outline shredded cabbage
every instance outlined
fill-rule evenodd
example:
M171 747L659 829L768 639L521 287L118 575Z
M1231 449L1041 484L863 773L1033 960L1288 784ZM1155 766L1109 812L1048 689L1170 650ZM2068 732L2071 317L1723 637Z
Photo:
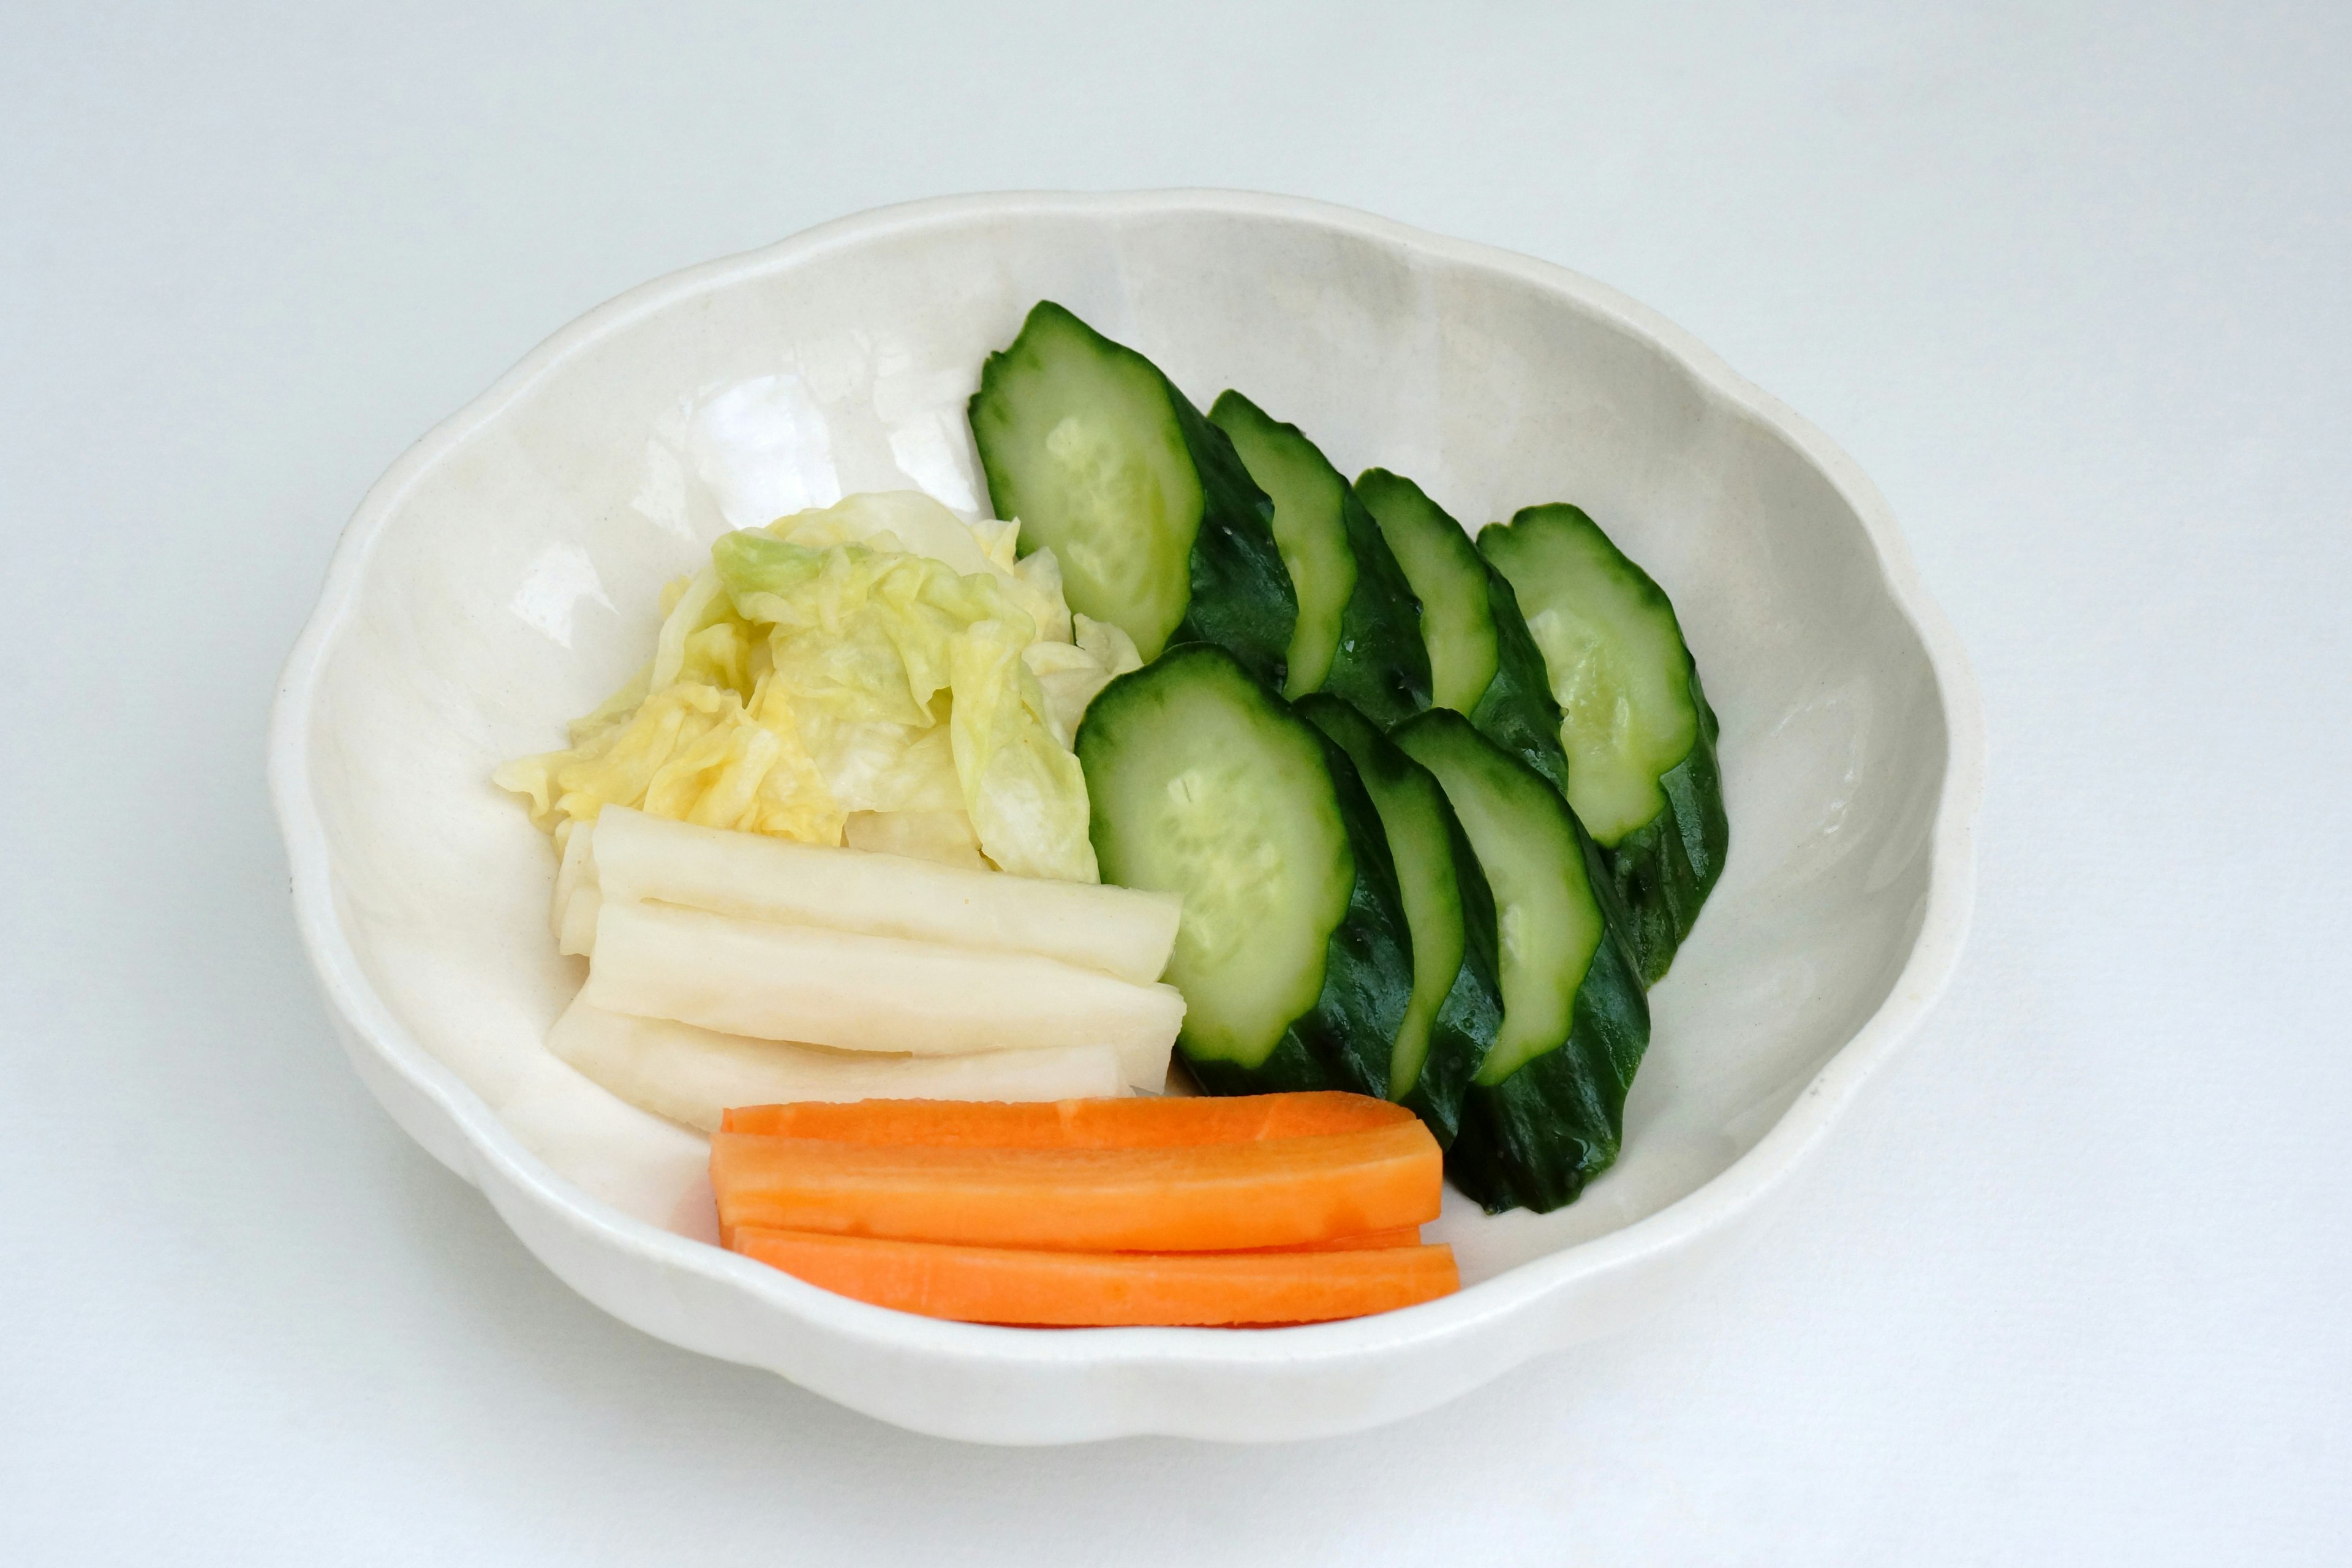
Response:
M1062 868L1031 873L1091 882L1100 880L1090 840L1087 785L1076 756L1055 733L1045 714L1045 693L1021 657L1033 639L1007 621L981 621L955 642L950 654L955 697L950 715L954 761L965 801L984 855L1003 868L1022 865Z
M509 762L492 776L499 785L527 796L534 821L553 832L617 802L658 816L838 845L849 814L923 814L932 835L961 817L988 862L1019 874L1096 882L1085 783L1070 742L1087 703L1111 678L1139 664L1133 645L1118 628L1070 615L1050 551L1016 557L1017 522L968 523L918 492L866 494L719 538L704 570L664 591L665 618L649 665L571 730L572 749Z
M1140 668L1140 655L1127 632L1111 623L1096 621L1081 614L1075 616L1076 643L1036 640L1023 650L1024 661L1037 679L1045 696L1045 719L1057 742L1066 748L1072 747L1077 726L1093 700L1112 679Z

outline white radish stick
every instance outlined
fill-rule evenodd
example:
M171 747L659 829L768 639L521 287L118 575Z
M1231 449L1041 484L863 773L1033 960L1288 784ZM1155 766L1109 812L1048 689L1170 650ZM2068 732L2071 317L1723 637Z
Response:
M898 1098L1016 1101L1119 1096L1127 1091L1117 1056L1108 1047L1077 1047L941 1057L915 1057L843 1052L722 1034L677 1022L610 1013L576 998L546 1037L551 1052L617 1097L639 1108L707 1132L716 1131L727 1108L794 1101Z
M595 887L594 867L593 858L593 822L569 820L554 884L551 922L553 932L562 943L570 920L569 910L575 892L583 887ZM576 950L565 945L561 951L571 952Z
M568 901L562 907L562 925L558 933L559 952L565 955L590 955L593 952L594 934L603 902L599 889L583 883L573 889ZM585 825L578 832L581 837L586 837Z
M680 823L608 805L596 820L593 849L595 880L607 905L646 900L736 916L1003 952L1037 954L1143 984L1159 979L1173 947L1181 905L1173 895L1009 875L862 850L800 844L760 835Z
M1138 984L1032 954L996 952L880 936L742 920L692 910L621 901L607 879L585 999L610 1011L676 1020L730 1034L859 1050L930 1055L1073 1046L1108 1046L1118 1053L1127 1082L1156 1091L1164 1083L1171 1049L1184 1014L1183 997L1171 986Z

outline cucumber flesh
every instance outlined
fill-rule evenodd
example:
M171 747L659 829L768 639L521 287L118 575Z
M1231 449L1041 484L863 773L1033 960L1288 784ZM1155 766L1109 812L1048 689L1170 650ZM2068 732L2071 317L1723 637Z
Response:
M1411 937L1413 980L1411 997L1391 1050L1388 1097L1415 1110L1444 1145L1452 1142L1458 1128L1462 1093L1495 1039L1503 1015L1491 942L1474 952L1465 939L1472 910L1490 929L1493 923L1491 895L1473 850L1434 776L1386 740L1366 716L1338 698L1320 693L1300 700L1298 710L1348 753L1375 805L1392 857Z
M1530 507L1480 531L1477 548L1513 584L1562 713L1561 742L1569 761L1568 800L1596 843L1628 917L1626 933L1645 984L1663 976L1720 874L1729 838L1716 748L1717 726L1670 601L1652 578L1621 552L1587 514L1573 506Z
M1360 477L1354 488L1385 535L1423 606L1422 628L1433 674L1432 706L1464 713L1481 731L1564 791L1570 773L1559 736L1559 716L1547 679L1542 653L1528 631L1510 583L1488 564L1465 530L1409 479L1375 468Z
M1512 583L1531 634L1545 657L1549 680L1563 714L1562 739L1571 764L1569 799L1590 833L1605 847L1652 819L1666 805L1657 779L1685 756L1698 738L1699 721L1689 694L1690 660L1671 605L1654 582L1618 550L1583 511L1569 505L1524 508L1507 523L1491 524L1480 532L1477 548Z
M1284 695L1293 698L1321 689L1339 647L1341 617L1357 584L1358 567L1339 518L1345 481L1307 445L1295 427L1277 424L1236 391L1227 390L1211 406L1208 418L1230 437L1251 475L1274 502L1273 530L1298 599L1299 610L1289 648Z
M1293 699L1319 690L1334 692L1381 724L1393 722L1428 705L1430 676L1413 592L1380 531L1344 478L1295 426L1275 420L1237 391L1227 390L1212 405L1209 419L1229 436L1250 475L1273 498L1273 530L1298 597L1298 616L1289 647L1285 695Z
M1188 1005L1178 1043L1201 1086L1216 1094L1330 1087L1381 1096L1389 1084L1391 1045L1412 994L1412 965L1403 910L1381 821L1347 757L1219 647L1182 646L1108 686L1090 708L1076 742L1089 787L1093 841L1108 882L1182 895L1183 910L1166 976Z
M1561 1206L1613 1162L1621 1143L1624 1099L1648 1040L1648 1012L1641 985L1608 922L1581 828L1557 788L1450 710L1434 710L1399 727L1391 739L1435 776L1455 812L1492 892L1491 914L1465 926L1469 948L1492 944L1503 1005L1502 1022L1465 1096L1459 1132L1448 1152L1448 1169L1460 1187L1492 1211L1524 1205L1542 1211Z
M988 357L968 412L993 508L1000 517L1019 520L1022 553L1050 546L1060 563L1066 597L1073 609L1122 627L1148 662L1172 642L1201 640L1222 643L1259 678L1280 683L1297 605L1271 528L1271 503L1251 479L1225 437L1144 356L1099 334L1057 303L1044 300L1032 310L1013 342Z
M1422 606L1422 629L1432 673L1432 705L1465 713L1472 710L1497 672L1498 650L1484 573L1469 536L1410 479L1376 467L1359 477L1354 489L1381 530Z

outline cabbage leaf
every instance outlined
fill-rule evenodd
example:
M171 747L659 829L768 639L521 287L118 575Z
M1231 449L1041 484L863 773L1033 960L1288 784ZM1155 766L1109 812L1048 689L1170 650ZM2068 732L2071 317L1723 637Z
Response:
M986 860L1009 873L1095 882L1085 778L1069 746L1079 718L1104 683L1139 662L1132 644L1117 628L1070 615L1050 551L1017 557L1017 523L971 523L915 491L863 495L718 539L704 569L664 591L666 613L650 662L608 700L571 726L572 749L510 762L493 775L499 785L523 795L541 827L593 818L606 803L631 805L656 816L824 844L841 844L850 814L926 814L966 824Z

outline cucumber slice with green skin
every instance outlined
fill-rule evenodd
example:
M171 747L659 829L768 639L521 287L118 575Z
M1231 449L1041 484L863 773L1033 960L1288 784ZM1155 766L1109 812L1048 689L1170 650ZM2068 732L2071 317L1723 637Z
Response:
M1571 1201L1614 1160L1621 1143L1624 1100L1649 1039L1649 1016L1642 985L1607 921L1588 839L1559 790L1450 710L1433 710L1400 726L1390 738L1435 775L1462 825L1492 892L1491 912L1482 916L1466 899L1468 948L1494 952L1503 1005L1502 1024L1465 1093L1458 1134L1447 1152L1447 1168L1456 1185L1493 1213L1517 1205L1547 1212Z
M1562 712L1561 739L1570 763L1567 799L1596 843L1627 917L1624 932L1645 985L1664 976L1720 875L1727 849L1728 828L1716 746L1718 728L1668 596L1578 507L1557 504L1521 509L1507 524L1489 524L1478 536L1478 549L1513 584Z
M1183 911L1165 978L1183 994L1188 1010L1177 1043L1200 1086L1219 1095L1330 1088L1384 1097L1390 1079L1391 1046L1412 997L1412 964L1403 908L1381 823L1349 758L1220 647L1190 644L1109 683L1090 707L1076 740L1090 795L1092 839L1107 882L1182 895Z
M1294 700L1316 690L1333 692L1383 726L1428 707L1431 683L1428 657L1420 635L1418 604L1381 531L1344 478L1295 426L1275 420L1236 391L1226 390L1212 406L1208 418L1229 436L1250 474L1274 500L1273 530L1298 599L1298 616L1289 647L1284 694Z
M1528 631L1510 583L1488 564L1465 530L1409 479L1375 468L1358 478L1356 491L1381 530L1423 606L1422 629L1433 672L1432 706L1464 713L1479 731L1564 791L1570 773L1559 738L1559 714L1550 690L1541 653Z
M1148 663L1171 643L1204 640L1226 647L1259 679L1281 685L1297 605L1272 530L1272 503L1252 479L1228 439L1144 356L1099 334L1057 303L1042 301L1032 310L1013 342L987 358L968 413L996 515L1021 521L1020 552L1051 546L1060 564L1065 595L1073 609L1122 627Z
M1466 933L1475 922L1490 933L1495 925L1491 894L1474 852L1435 777L1385 739L1364 714L1328 693L1303 698L1297 710L1349 753L1380 816L1393 859L1412 942L1412 991L1391 1052L1388 1097L1415 1110L1444 1145L1456 1136L1464 1091L1495 1038L1503 1016L1493 940L1472 946Z

